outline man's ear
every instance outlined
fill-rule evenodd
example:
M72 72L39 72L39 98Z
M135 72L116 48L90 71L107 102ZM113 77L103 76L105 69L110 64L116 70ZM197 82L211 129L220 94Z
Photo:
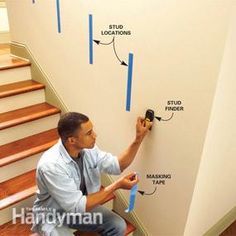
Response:
M69 145L70 144L74 144L75 142L75 141L74 137L69 137L68 140Z

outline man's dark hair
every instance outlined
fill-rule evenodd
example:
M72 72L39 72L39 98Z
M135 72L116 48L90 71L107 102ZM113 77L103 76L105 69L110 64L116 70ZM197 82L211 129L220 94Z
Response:
M86 115L80 113L74 112L67 112L60 117L57 128L58 133L61 138L61 139L64 143L69 137L73 136L76 130L81 127L81 124L86 122L90 120L89 119Z

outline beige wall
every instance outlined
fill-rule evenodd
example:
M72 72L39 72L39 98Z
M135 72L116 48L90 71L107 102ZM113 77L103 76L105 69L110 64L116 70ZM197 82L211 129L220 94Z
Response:
M0 43L9 43L10 41L9 26L7 12L6 5L4 1L0 1Z
M1 7L0 5L0 32L4 31L3 32L9 31L9 27L8 20L7 11L6 7Z
M144 197L138 196L136 204L136 212L148 230L150 235L182 235L184 230L199 164L201 157L213 99L223 53L231 5L231 0L156 0L144 1L140 0L98 1L61 1L62 29L62 34L58 34L56 27L55 1L38 1L33 5L27 0L7 0L9 11L12 40L27 44L40 64L51 80L56 89L70 109L88 114L93 122L98 135L98 142L102 149L108 150L115 154L119 154L133 140L135 133L135 124L137 116L142 115L148 107L158 111L157 115L168 117L171 113L163 111L166 101L173 99L180 100L184 103L185 111L176 114L171 122L161 124L156 121L151 133L144 142L135 161L126 172L134 170L139 173L141 180L138 188L148 191L152 191L153 187L145 177L146 173L172 173L172 179L164 186L159 186L157 195ZM132 29L132 36L126 37L117 37L117 49L121 58L127 59L128 52L134 52L134 68L131 112L125 112L125 105L127 68L119 65L110 47L94 46L95 62L92 66L88 64L88 14L94 14L94 37L106 42L110 41L111 37L99 35L100 31L110 24L124 24L127 29ZM127 197L129 192L124 192Z
M201 235L209 229L216 222L222 218L227 213L236 206L236 191L235 187L236 171L236 161L235 157L236 149L236 129L235 125L236 103L235 99L236 83L236 69L235 65L236 59L236 48L235 44L236 38L236 4L234 5L234 12L230 26L230 31L228 36L223 60L215 97L210 121L200 167L189 214L188 222L185 231L186 235Z

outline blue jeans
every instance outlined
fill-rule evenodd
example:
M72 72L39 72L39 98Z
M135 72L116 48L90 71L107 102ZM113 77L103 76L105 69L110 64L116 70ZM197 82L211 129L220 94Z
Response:
M112 211L103 206L99 205L89 212L94 213L101 213L103 217L102 218L103 220L102 225L99 221L97 224L80 224L74 223L76 224L71 223L67 225L69 227L75 229L79 229L80 231L87 232L96 232L103 236L124 236L125 234L126 228L127 226L125 220L118 215Z

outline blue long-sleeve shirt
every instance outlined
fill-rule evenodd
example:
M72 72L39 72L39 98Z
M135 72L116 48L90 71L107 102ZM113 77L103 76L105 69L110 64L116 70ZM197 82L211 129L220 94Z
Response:
M39 222L33 225L32 230L36 232L41 232L48 233L56 227L57 223L42 223L40 217L41 217L39 213L37 217L37 212L44 212L48 210L55 210L59 212L78 213L85 213L87 198L80 189L80 184L81 176L78 164L71 158L60 139L59 139L57 143L45 152L43 154L37 166L36 176L38 188L37 197L34 203L33 211ZM113 174L118 176L121 172L117 156L115 156L110 153L101 151L96 144L92 149L82 149L83 163L83 169L86 187L88 195L99 191L101 187L101 173Z

